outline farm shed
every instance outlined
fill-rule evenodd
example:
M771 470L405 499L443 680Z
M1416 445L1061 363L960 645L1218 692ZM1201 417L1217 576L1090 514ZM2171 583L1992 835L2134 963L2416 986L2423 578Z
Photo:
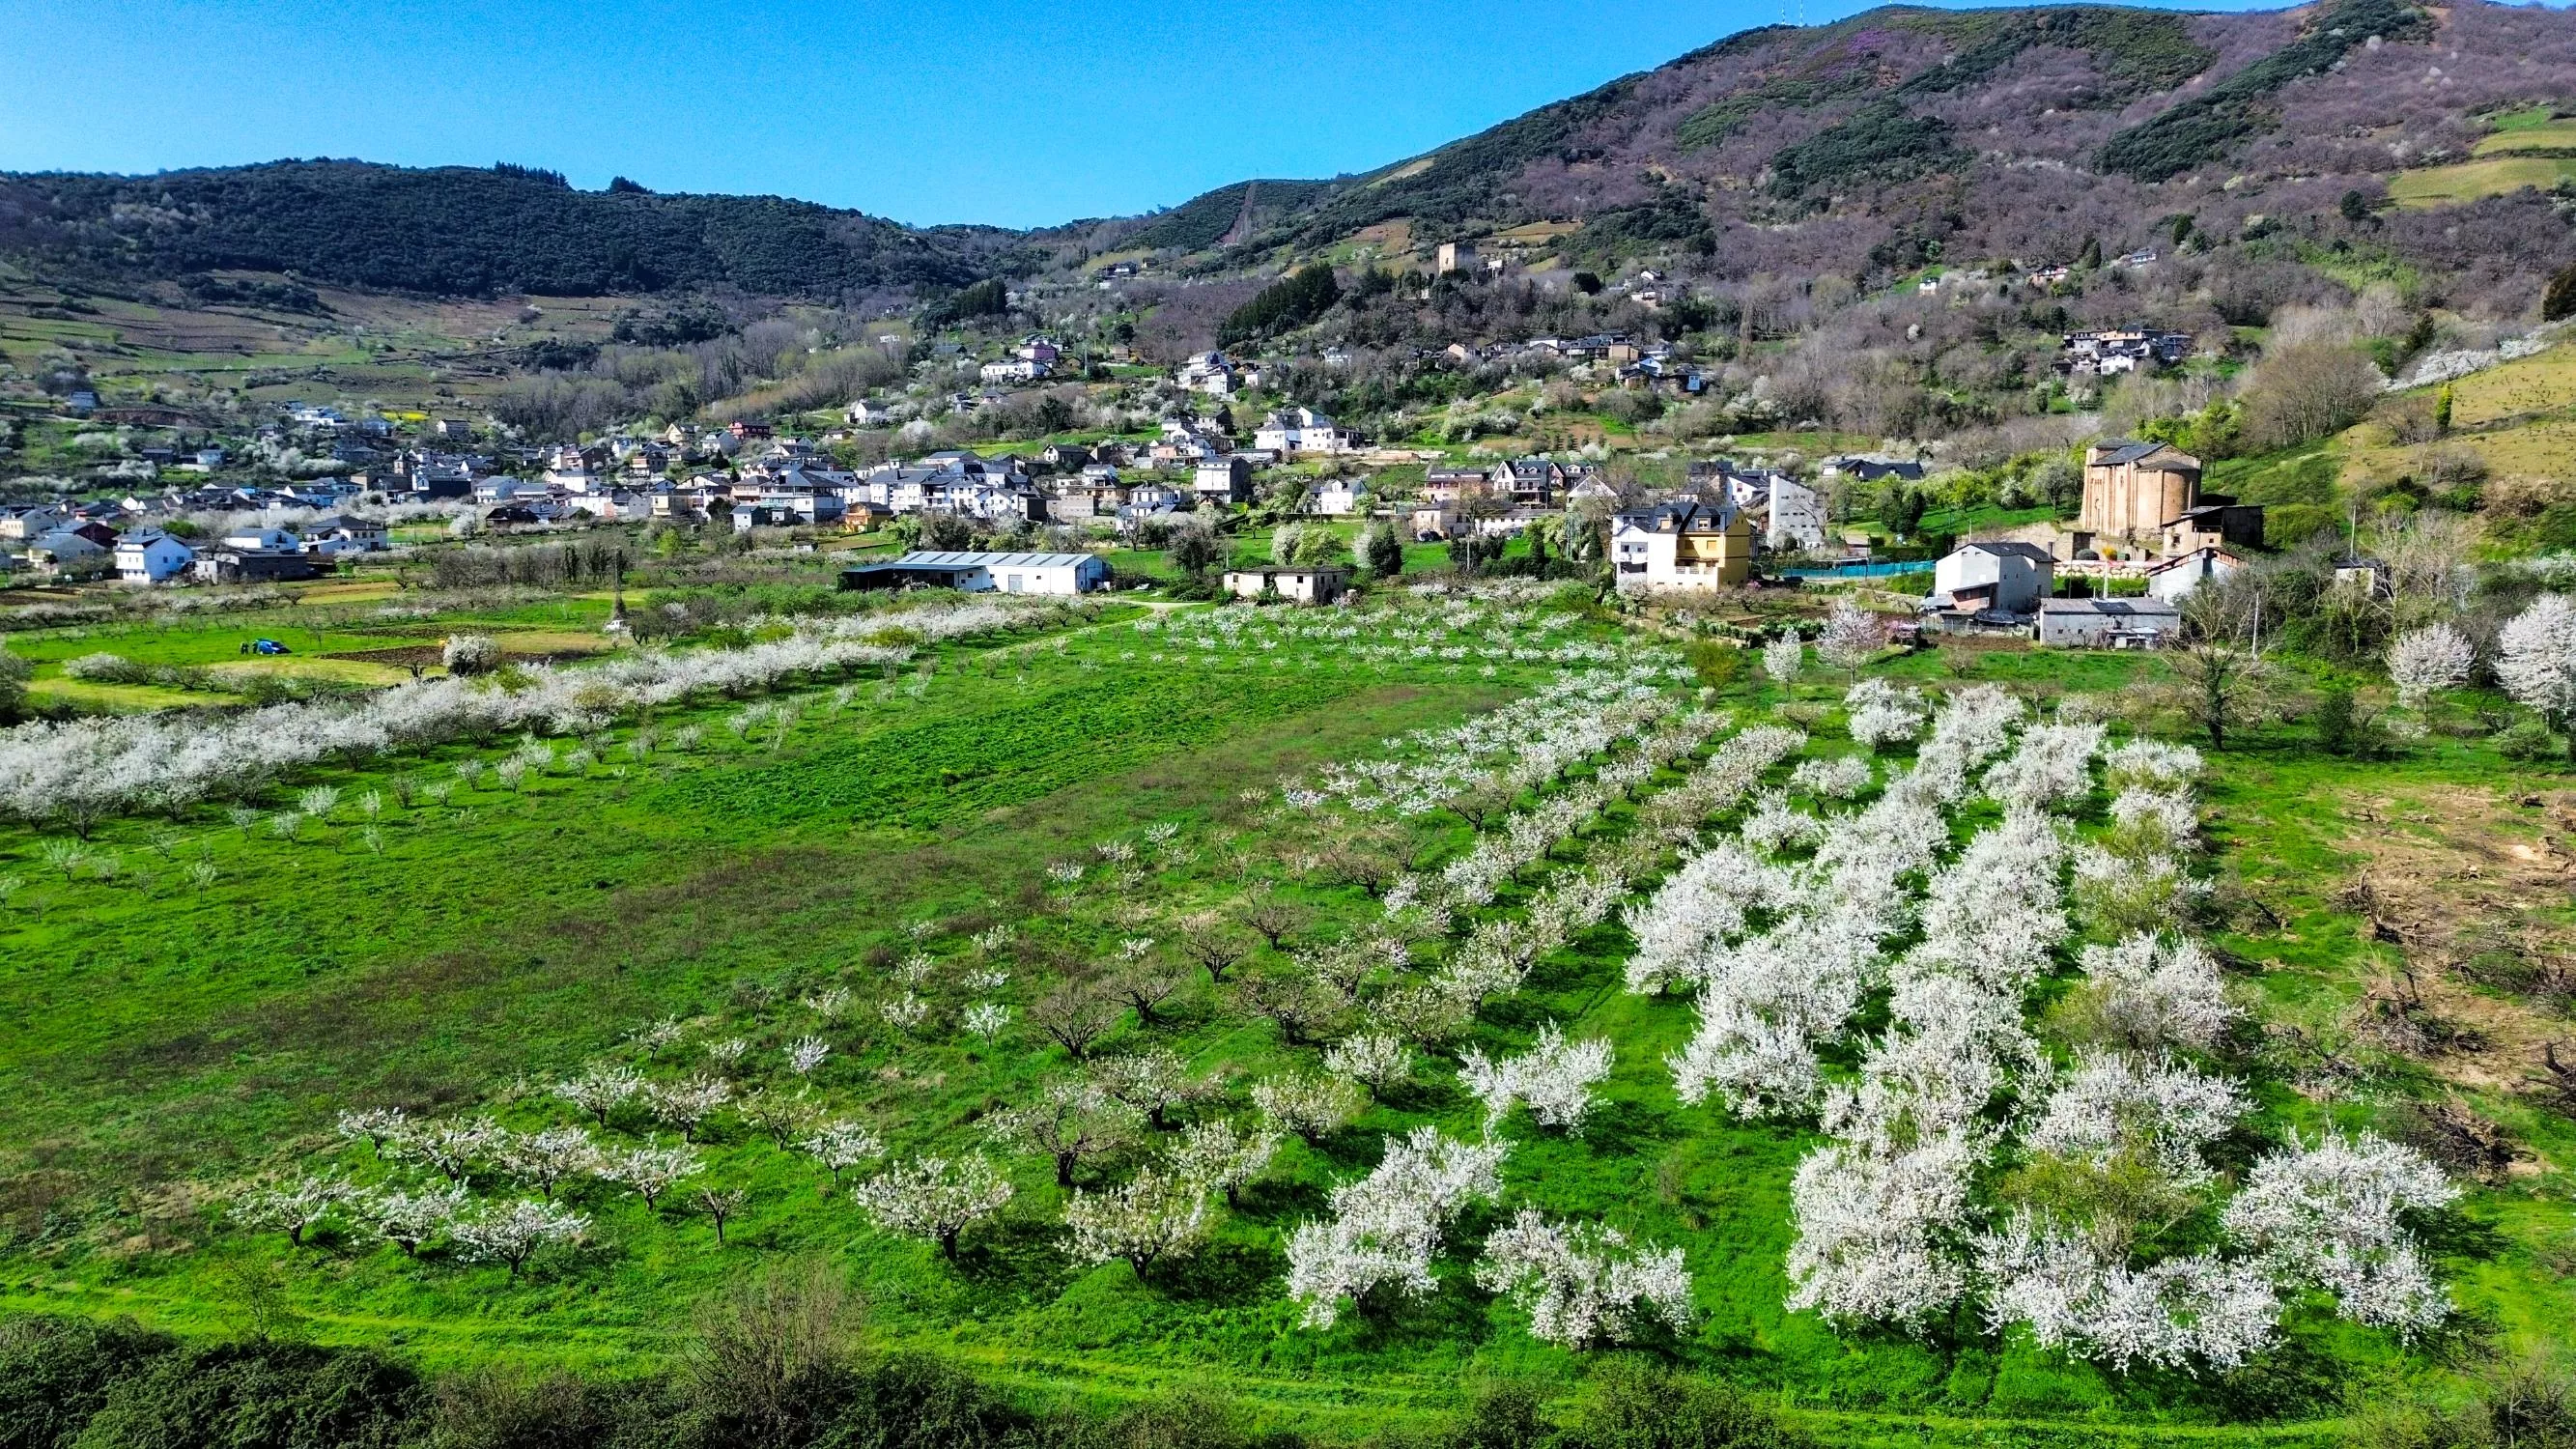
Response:
M891 561L858 566L842 572L842 589L950 588L966 592L993 591L1070 596L1105 586L1109 571L1104 561L1089 553L957 551L914 551Z

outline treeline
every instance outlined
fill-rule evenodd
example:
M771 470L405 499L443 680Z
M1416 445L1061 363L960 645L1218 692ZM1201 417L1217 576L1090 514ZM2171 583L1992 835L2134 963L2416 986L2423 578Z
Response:
M2102 148L2098 162L2103 170L2124 173L2143 182L2159 182L2225 156L2238 142L2279 125L2274 95L2292 81L2329 71L2351 51L2370 42L2412 39L2429 29L2429 18L2404 0L2343 0L2316 15L2303 37L2250 64L2198 94L2112 137Z
M562 1373L486 1369L433 1377L384 1353L272 1339L190 1344L128 1324L34 1316L0 1324L0 1449L122 1449L126 1446L311 1446L315 1449L897 1449L1304 1449L1307 1436L1257 1427L1240 1406L1210 1393L1183 1390L1117 1410L1032 1405L926 1355L854 1353L836 1340L835 1312L800 1294L745 1290L710 1314L677 1370L661 1376L605 1383ZM1473 1392L1449 1422L1378 1434L1368 1443L1399 1449L1790 1449L1810 1443L1756 1399L1641 1363L1615 1359L1599 1368L1582 1410L1559 1423L1529 1386L1500 1381Z
M1305 325L1323 316L1342 295L1331 265L1315 262L1270 285L1228 315L1218 330L1220 344L1231 345Z
M430 559L432 588L460 589L515 585L544 587L610 583L622 578L633 562L626 549L610 543L584 540L558 544L511 547L470 547L441 550Z
M0 177L0 249L49 255L128 275L176 278L223 270L286 272L313 281L443 295L521 292L586 295L723 285L762 295L830 299L882 289L962 287L989 272L1006 235L979 229L913 230L859 213L776 197L657 195L642 191L588 192L571 189L557 176L516 167L407 169L352 161L286 162L131 177L47 174Z

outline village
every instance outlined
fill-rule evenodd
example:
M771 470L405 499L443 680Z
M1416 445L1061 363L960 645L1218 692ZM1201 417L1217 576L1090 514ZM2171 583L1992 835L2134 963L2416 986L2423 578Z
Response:
M2081 503L2074 517L1970 533L1936 557L1897 547L1890 530L1853 526L1853 498L1923 483L1927 462L1888 454L1687 459L1662 487L1593 451L1461 459L1452 450L1377 443L1313 407L1281 401L1245 427L1231 406L1261 393L1265 362L1212 349L1171 368L1160 385L1180 400L1149 436L1044 443L1022 451L951 448L857 464L852 440L896 426L919 408L862 397L809 437L758 420L613 429L593 441L531 447L468 417L389 417L292 402L251 439L138 450L135 472L182 480L291 446L346 471L298 480L137 489L0 505L0 579L31 586L276 584L302 581L462 540L531 541L586 529L685 530L844 556L843 587L1073 594L1155 582L1113 569L1110 554L1167 547L1176 527L1232 536L1317 523L1342 544L1216 570L1212 582L1228 596L1332 604L1368 574L1367 535L1438 546L1471 570L1512 554L1597 571L1606 587L1635 597L1881 579L1925 581L1917 617L1891 623L1896 633L2018 635L2061 647L2151 648L2179 634L2179 602L2200 584L2239 569L2264 543L2263 509L2201 490L2201 462L2172 444L2101 440L2083 450ZM1700 375L1664 346L1607 335L1533 341L1520 350L1611 388L1697 393ZM2062 370L2101 376L2183 363L2192 339L2141 326L2065 337ZM989 388L1031 387L1087 364L1041 332L974 366ZM1450 247L1443 268L1477 267L1473 250Z

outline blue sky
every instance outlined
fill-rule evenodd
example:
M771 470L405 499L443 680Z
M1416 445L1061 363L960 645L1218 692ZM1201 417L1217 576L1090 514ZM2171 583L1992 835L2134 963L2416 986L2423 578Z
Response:
M1408 0L1404 3L1093 0L576 4L553 0L0 0L0 29L16 59L0 96L0 170L137 171L323 155L418 165L513 161L556 168L587 189L621 173L658 190L776 192L920 223L969 221L1021 226L1150 210L1245 176L1322 176L1371 169L1752 25L1799 18L1798 1ZM1864 7L1809 3L1810 23Z

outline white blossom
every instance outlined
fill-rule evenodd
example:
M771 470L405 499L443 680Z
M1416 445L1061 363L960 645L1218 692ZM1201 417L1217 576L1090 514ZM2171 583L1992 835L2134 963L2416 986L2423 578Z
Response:
M1359 1092L1346 1080L1328 1075L1287 1075L1254 1084L1250 1093L1258 1111L1274 1127L1314 1142L1332 1134L1356 1117L1363 1104Z
M1330 1196L1333 1219L1299 1225L1288 1243L1290 1297L1304 1305L1303 1322L1311 1328L1332 1328L1346 1300L1357 1300L1377 1286L1390 1283L1408 1296L1427 1296L1436 1286L1430 1270L1444 1228L1473 1200L1493 1200L1500 1192L1498 1169L1509 1147L1502 1142L1462 1143L1442 1136L1435 1128L1422 1126L1403 1139L1387 1138L1384 1160L1366 1178L1336 1186Z
M2466 682L2475 661L2474 648L2467 636L2447 621L2399 634L2388 649L2387 666L2402 705L2419 708L2434 692Z
M1412 1052L1404 1040L1391 1034L1363 1034L1346 1039L1327 1048L1323 1060L1327 1071L1360 1083L1381 1093L1409 1079L1412 1067Z
M797 1075L809 1075L828 1057L830 1050L829 1044L819 1038L809 1036L800 1038L785 1049L789 1071Z
M2040 1346L2063 1349L2124 1371L2138 1362L2191 1372L2200 1364L2222 1371L2234 1370L2273 1341L2279 1305L2273 1286L2257 1266L2204 1255L2171 1258L2134 1270L2089 1233L2061 1228L2024 1210L2015 1213L2002 1229L1976 1239L1978 1274L1988 1282L1986 1316L1991 1328L2026 1322Z
M2226 1002L2221 976L2203 948L2192 939L2139 933L2113 945L2088 945L2080 960L2092 992L2095 1007L2105 1026L2135 1046L2172 1042L2206 1049L2214 1045L2239 1013Z
M851 1196L884 1230L935 1241L953 1262L962 1230L1000 1210L1014 1195L1013 1186L983 1156L971 1155L953 1159L925 1157L908 1164L898 1164L852 1190Z
M1164 1172L1148 1168L1118 1187L1099 1193L1071 1192L1064 1207L1064 1220L1071 1232L1067 1252L1077 1264L1091 1265L1124 1258L1140 1276L1159 1258L1188 1253L1204 1236L1210 1221L1207 1184L1185 1173Z
M797 1147L827 1169L837 1185L843 1172L858 1163L884 1154L884 1143L864 1125L851 1120L833 1120L818 1124L813 1132L798 1142Z
M1791 773L1789 789L1821 799L1852 799L1868 788L1875 776L1869 759L1854 754L1802 761Z
M2576 714L2576 604L2563 594L2542 594L2499 631L2494 669L2498 681L2513 698L2554 721L2564 721Z
M450 1220L449 1233L460 1256L470 1261L499 1261L505 1263L515 1278L535 1251L550 1245L579 1243L587 1234L589 1218L550 1202L522 1199L489 1205L482 1211Z
M1474 1275L1480 1287L1510 1299L1530 1316L1532 1336L1576 1349L1598 1341L1627 1342L1634 1336L1640 1307L1648 1308L1676 1332L1687 1330L1692 1318L1690 1282L1680 1249L1632 1248L1623 1234L1602 1224L1550 1225L1535 1209L1522 1209L1512 1222L1490 1236Z
M2400 1217L2406 1211L2429 1211L2450 1204L2460 1193L2422 1154L2366 1132L2350 1139L2329 1130L2313 1145L2298 1141L2257 1161L2240 1193L2222 1210L2221 1224L2233 1239L2259 1254L2288 1281L2318 1285L2333 1295L2344 1318L2412 1333L2434 1326L2449 1313L2449 1303Z
M1920 733L1929 712L1919 691L1890 684L1884 679L1874 677L1857 682L1847 693L1844 701L1848 714L1848 730L1854 741L1873 753L1886 744L1912 740Z
M1608 1039L1568 1041L1554 1022L1544 1024L1533 1047L1518 1056L1489 1059L1473 1048L1462 1058L1462 1076L1470 1091L1486 1104L1486 1132L1491 1133L1518 1103L1526 1103L1541 1126L1561 1128L1577 1135L1593 1104L1591 1088L1608 1077L1614 1058Z

